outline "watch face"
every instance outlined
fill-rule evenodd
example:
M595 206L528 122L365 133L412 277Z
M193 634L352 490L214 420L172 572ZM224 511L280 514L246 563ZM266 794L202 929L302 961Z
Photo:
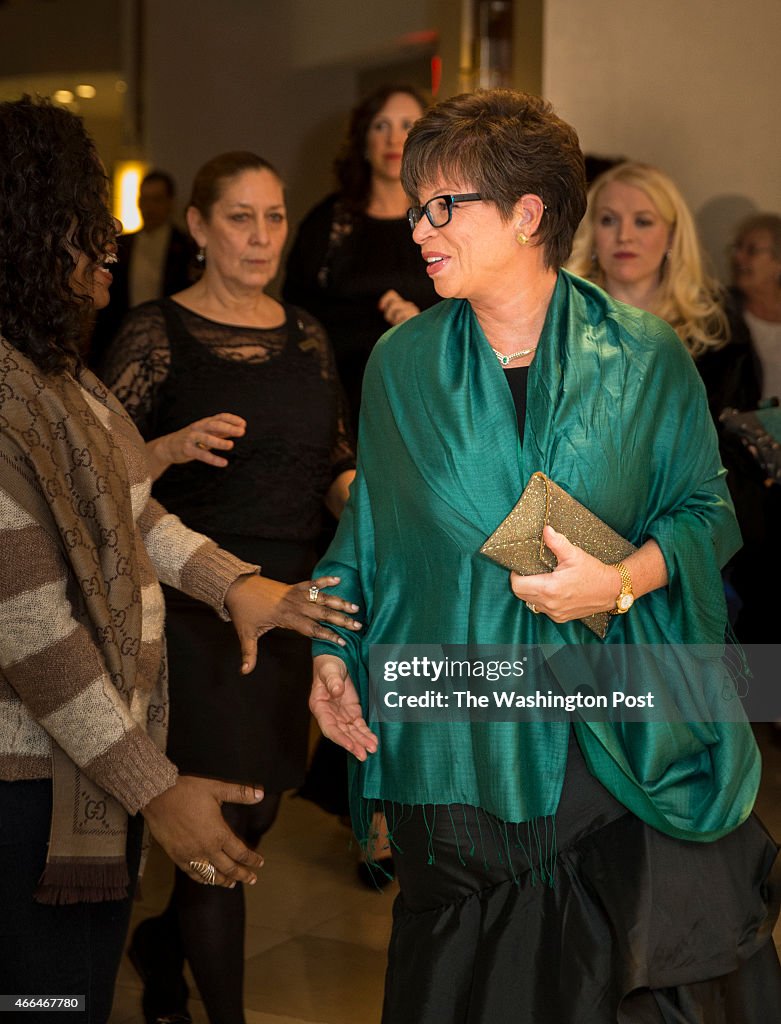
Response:
M617 600L617 607L621 612L625 612L629 610L634 602L634 596L631 594L621 594Z

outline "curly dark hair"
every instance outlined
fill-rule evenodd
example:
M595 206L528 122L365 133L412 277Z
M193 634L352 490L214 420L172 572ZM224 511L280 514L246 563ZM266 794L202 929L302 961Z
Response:
M491 89L460 95L444 101L427 111L410 129L402 158L401 181L406 192L416 203L420 198L420 188L443 174L465 191L476 191L496 205L502 218L510 220L517 199L526 194L538 195L547 208L532 241L544 248L545 266L554 269L561 267L570 254L574 233L586 210L586 186L583 156L575 129L556 116L551 105L540 97L505 89Z
M337 179L340 196L345 206L357 214L365 212L370 198L371 182L371 167L365 155L368 130L373 119L392 96L401 93L411 96L420 106L422 113L430 105L421 92L411 85L391 84L379 87L362 100L351 112L347 134L334 164L334 171Z
M75 292L71 282L80 252L86 255L94 270L104 259L107 245L115 238L115 224L107 206L107 180L93 143L81 119L43 99L26 96L17 101L0 103L0 333L45 373L59 372L79 365L78 347L92 304L89 296Z

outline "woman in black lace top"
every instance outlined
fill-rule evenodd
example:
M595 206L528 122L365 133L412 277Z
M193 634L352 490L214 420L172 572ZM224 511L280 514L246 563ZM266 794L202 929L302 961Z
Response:
M145 435L156 474L155 495L189 526L209 534L228 550L262 565L264 574L290 582L310 576L324 503L338 516L346 499L355 461L333 357L324 329L304 311L277 303L263 291L276 272L287 229L282 185L274 169L254 154L230 152L207 163L196 176L187 219L205 261L204 275L196 284L174 296L132 309L111 348L105 377ZM266 795L259 807L225 806L225 817L248 844L255 846L274 820L282 791L302 783L308 736L309 649L305 639L277 630L262 638L257 669L250 679L237 674L230 629L195 603L172 593L166 595L171 695L169 755L184 773L263 785ZM188 959L212 1023L242 1021L244 916L242 887L231 890L199 886L177 871L172 901L163 916L141 923L129 950L146 983L144 1007L147 1019L186 1013L186 988L182 975L183 958ZM227 463L209 449L231 450ZM214 416L223 407L234 415Z

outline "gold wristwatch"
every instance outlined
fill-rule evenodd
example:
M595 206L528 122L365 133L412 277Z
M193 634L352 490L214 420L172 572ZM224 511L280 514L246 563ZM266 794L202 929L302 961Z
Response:
M624 564L620 562L613 565L612 567L618 570L621 577L622 585L621 590L616 600L615 609L611 610L611 614L619 615L628 612L635 600L630 572Z

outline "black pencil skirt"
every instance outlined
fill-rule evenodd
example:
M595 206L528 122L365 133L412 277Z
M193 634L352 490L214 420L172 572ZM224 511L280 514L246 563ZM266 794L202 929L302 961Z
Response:
M268 793L278 793L302 784L306 764L310 718L308 708L312 669L310 640L288 630L274 629L259 639L257 667L249 676L240 675L241 653L234 625L219 619L211 608L177 591L165 587L170 699L170 721L167 754L183 773L241 783L262 785ZM220 545L244 560L261 564L264 576L290 583L309 578L315 557L312 545L250 538L214 537Z

